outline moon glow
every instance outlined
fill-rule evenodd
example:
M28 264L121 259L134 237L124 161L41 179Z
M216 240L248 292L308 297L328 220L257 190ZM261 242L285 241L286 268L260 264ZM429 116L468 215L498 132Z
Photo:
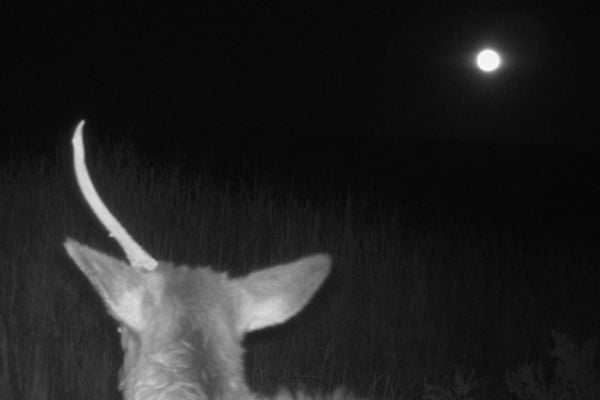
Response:
M484 49L477 54L476 60L476 64L479 69L484 72L489 73L496 71L500 67L501 63L501 59L499 55L495 50L489 49Z

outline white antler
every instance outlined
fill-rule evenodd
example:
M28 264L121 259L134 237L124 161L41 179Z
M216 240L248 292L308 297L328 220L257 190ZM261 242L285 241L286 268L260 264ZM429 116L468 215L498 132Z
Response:
M109 235L117 241L124 251L131 266L138 269L154 270L159 263L147 253L128 233L108 209L98 194L92 182L86 167L83 140L83 127L86 120L81 120L75 130L72 142L74 154L74 166L78 184L87 202L97 217L109 232Z

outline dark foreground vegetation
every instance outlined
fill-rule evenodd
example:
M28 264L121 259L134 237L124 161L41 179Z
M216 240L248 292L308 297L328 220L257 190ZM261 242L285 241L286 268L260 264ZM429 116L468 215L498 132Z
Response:
M101 195L125 226L156 258L208 266L238 274L320 250L331 253L335 271L313 303L295 319L280 327L250 335L246 340L248 380L258 392L268 394L283 385L328 390L342 384L363 395L385 399L457 399L461 398L574 399L600 398L594 340L600 336L600 271L599 178L592 175L596 161L590 156L535 155L497 147L456 151L459 145L446 143L437 154L432 148L414 145L382 160L376 149L362 149L360 143L349 144L342 158L328 157L327 145L312 155L314 162L294 163L292 153L312 148L310 143L289 150L289 164L271 158L233 165L226 160L202 166L189 160L152 162L123 146L100 146L91 139L88 148L90 170ZM65 148L52 157L16 156L3 162L0 178L0 399L118 399L116 376L122 354L114 324L90 285L64 254L62 243L67 235L115 254L120 254L82 200L74 181L69 151Z

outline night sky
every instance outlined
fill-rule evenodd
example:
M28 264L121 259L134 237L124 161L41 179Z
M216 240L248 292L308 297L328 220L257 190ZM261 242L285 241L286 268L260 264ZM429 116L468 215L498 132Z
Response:
M366 138L464 139L477 142L541 142L588 149L599 144L593 123L596 73L592 59L597 44L590 10L570 4L557 7L545 2L457 2L455 6L445 2L425 1L410 5L401 1L333 4L318 2L278 2L268 5L216 2L183 5L119 4L96 6L77 4L32 9L22 6L4 11L5 25L1 83L5 102L4 132L10 145L32 141L41 147L53 147L65 140L78 120L85 117L96 135L132 135L134 140L199 142L204 146L246 138L249 142L292 141L300 137L320 138L356 136ZM479 73L472 64L476 50L492 45L504 55L504 68L492 76Z

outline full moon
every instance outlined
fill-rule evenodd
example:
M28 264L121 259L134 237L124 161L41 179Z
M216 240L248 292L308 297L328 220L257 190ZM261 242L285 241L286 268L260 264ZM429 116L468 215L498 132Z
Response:
M494 71L498 69L501 63L501 59L498 53L491 49L486 49L479 52L476 58L476 63L479 69L484 72L489 73Z

